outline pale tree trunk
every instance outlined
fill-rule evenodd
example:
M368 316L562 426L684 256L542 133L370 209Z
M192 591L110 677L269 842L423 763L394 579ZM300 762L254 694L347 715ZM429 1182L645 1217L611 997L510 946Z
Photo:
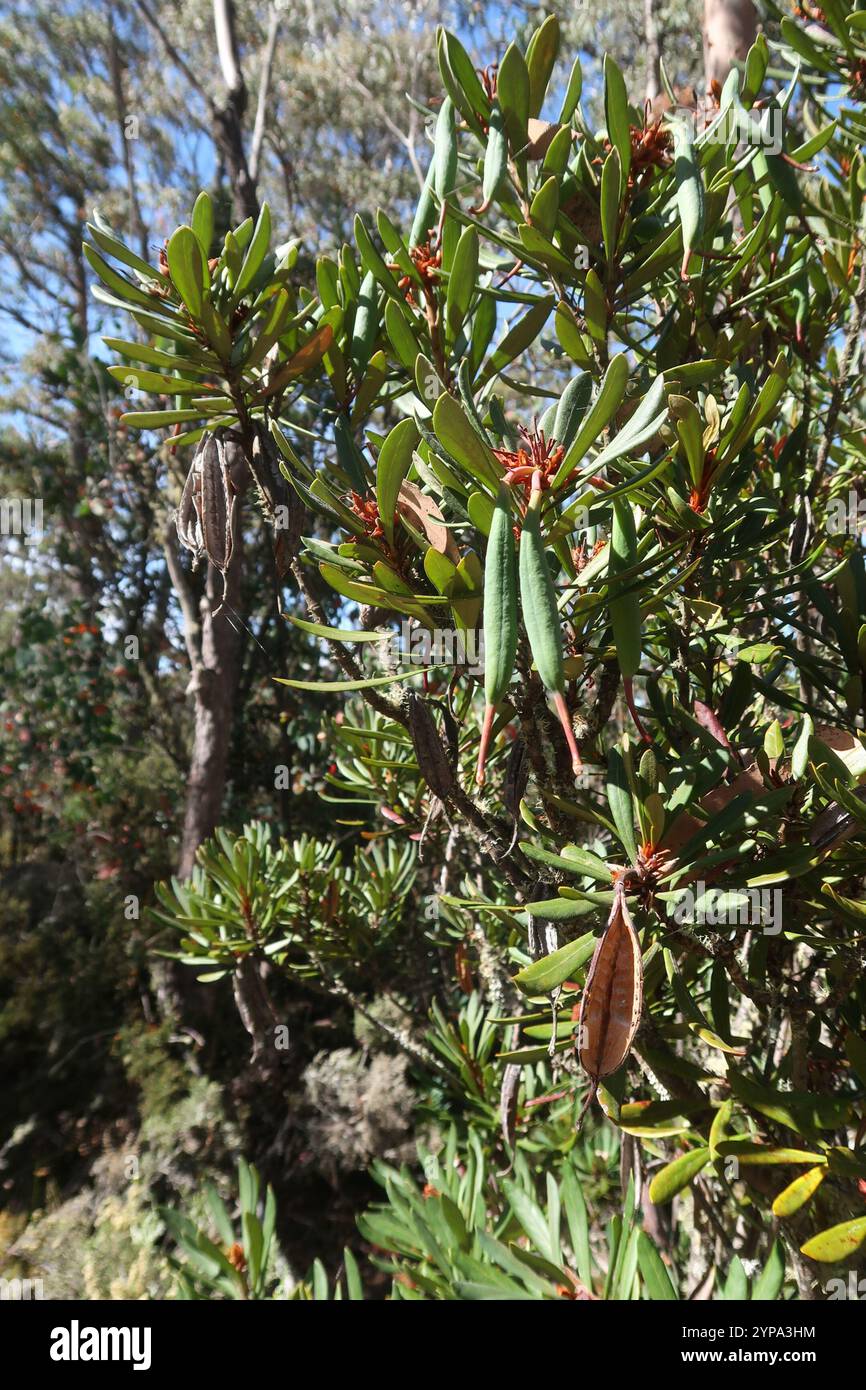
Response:
M752 0L704 0L703 43L706 82L708 89L713 82L723 85L734 63L745 58L757 35L757 15Z
M644 0L644 28L646 48L646 100L651 103L659 96L661 79L660 75L661 51L661 42L655 8L655 0Z

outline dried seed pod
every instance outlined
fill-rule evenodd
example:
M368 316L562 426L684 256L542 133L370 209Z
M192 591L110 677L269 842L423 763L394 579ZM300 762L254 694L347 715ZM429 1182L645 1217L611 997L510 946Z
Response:
M407 699L408 711L408 725L420 771L434 795L445 801L451 796L456 787L456 779L430 711L425 701L413 692L409 692Z
M612 909L606 926L592 957L581 1001L578 1034L578 1053L580 1061L591 1083L584 1111L594 1096L600 1079L615 1072L627 1058L640 1020L643 998L643 973L641 947L626 902L622 880L615 883Z
M521 801L526 791L529 777L529 764L526 747L523 739L518 736L512 742L506 765L503 798L504 805L516 822L519 817Z
M247 465L242 449L228 431L205 435L196 448L176 517L178 535L182 545L193 553L198 560L205 554L212 565L224 574L231 560L234 544L234 522L237 499L243 490Z

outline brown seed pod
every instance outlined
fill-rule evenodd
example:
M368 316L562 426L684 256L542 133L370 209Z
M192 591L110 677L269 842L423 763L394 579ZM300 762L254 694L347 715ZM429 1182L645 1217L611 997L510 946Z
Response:
M628 1056L641 1016L643 997L643 973L641 947L626 902L622 879L614 884L614 900L608 922L592 957L581 1001L578 1034L578 1056L591 1084L584 1111L594 1096L600 1079L618 1070Z
M411 691L407 696L408 725L420 771L430 789L440 800L446 801L456 788L456 778L431 713L425 701Z

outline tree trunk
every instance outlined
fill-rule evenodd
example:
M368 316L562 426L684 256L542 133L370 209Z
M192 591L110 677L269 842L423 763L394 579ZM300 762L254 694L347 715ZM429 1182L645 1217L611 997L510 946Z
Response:
M757 34L757 15L752 0L704 0L704 18L703 27L704 61L707 89L714 82L723 85L734 63L744 59Z
M195 698L193 746L188 780L178 874L183 879L191 874L198 846L211 835L219 822L225 786L229 747L240 668L241 630L232 610L239 611L243 561L243 548L239 506L233 523L236 531L232 558L225 577L208 564L206 591L201 603L199 631L195 636L198 661L191 650L192 673L191 690ZM231 184L234 214L238 220L258 216L259 206L256 185L249 172L243 138L243 120L247 97L235 36L234 10L231 0L214 0L214 21L218 55L228 97L222 107L212 106L214 140L224 159ZM234 446L238 456L231 469L237 490L244 491L250 477L240 446ZM184 614L187 628L198 625L190 617L187 603Z
M243 120L247 105L247 91L237 49L233 0L214 0L214 18L218 55L227 93L226 101L220 106L214 105L212 112L215 142L224 159L232 190L234 215L239 222L249 217L258 218L259 208L256 184L249 170L243 134Z
M180 879L190 877L198 846L211 835L219 821L225 786L228 755L240 662L241 631L231 611L239 608L240 585L243 565L243 539L236 512L233 556L225 577L225 593L223 597L223 577L212 565L208 565L206 590L201 602L201 659L189 685L194 698L194 738L187 784L184 820L178 869ZM215 612L223 602L222 612Z
M646 86L645 97L648 102L652 102L658 97L660 90L660 76L661 46L655 8L655 0L644 0L644 27L646 46Z

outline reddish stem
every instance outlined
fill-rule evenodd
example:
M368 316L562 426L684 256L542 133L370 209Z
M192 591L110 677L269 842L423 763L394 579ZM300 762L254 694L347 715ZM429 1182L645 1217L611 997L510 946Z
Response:
M476 772L476 784L481 788L485 782L485 767L493 726L496 711L494 706L488 704L485 708Z
M647 732L641 722L635 705L632 678L623 676L623 681L627 706L639 733L643 741L649 743L653 742L652 738Z
M563 694L559 693L553 693L553 702L561 724L572 757L572 769L576 777L582 770L582 763L575 737L570 715Z

